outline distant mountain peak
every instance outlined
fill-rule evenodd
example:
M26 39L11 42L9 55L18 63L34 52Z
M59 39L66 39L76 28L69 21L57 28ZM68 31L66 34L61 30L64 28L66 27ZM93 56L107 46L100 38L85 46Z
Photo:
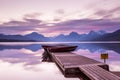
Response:
M71 32L69 35L75 36L73 35L80 35L76 32Z
M120 34L120 29L118 30L117 30L114 32L112 33L116 34Z
M32 35L40 35L36 32L31 32L33 33L29 33Z
M26 35L29 36L43 36L43 35L36 32L32 32L32 33Z
M87 34L94 35L102 35L107 33L103 30L96 31L98 32L91 30L93 31L91 31Z

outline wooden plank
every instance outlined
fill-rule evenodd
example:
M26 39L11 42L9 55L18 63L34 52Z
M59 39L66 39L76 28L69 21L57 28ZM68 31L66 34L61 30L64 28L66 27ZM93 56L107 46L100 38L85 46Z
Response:
M100 80L100 76L99 76L94 73L92 73L89 69L88 71L86 67L82 68L84 67L80 67L80 70L92 80Z
M74 54L70 54L69 52L69 54L65 54L65 57L62 53L61 55L59 54L53 53L50 55L54 56L55 59L59 61L62 65L67 66L65 67L72 66L70 67L77 66L78 68L79 65L92 64L101 64L105 65L105 64L92 59L82 56Z
M100 73L103 76L103 73L105 78L107 78L107 79L116 78L116 75L112 74L111 72L109 72L97 66L93 67L91 69L95 69L94 71L96 70L97 73ZM110 78L109 76L111 76ZM96 69L97 69L97 70ZM100 71L99 71L100 70Z
M120 72L118 71L113 71L110 73L112 73L120 77Z
M96 71L100 69L95 69L95 66L89 66L89 68L87 66L86 69L87 69L87 71L90 71L91 73L90 75L96 74L96 76L93 76L99 79L98 80L100 80L100 79L105 79L105 80L110 79L105 76L101 75L101 73L99 73L99 71ZM92 67L94 67L92 68ZM93 68L94 68L94 69ZM103 73L102 74L103 74ZM97 77L96 76L97 76Z
M67 52L64 52L60 53L51 53L52 55L59 56L76 56L76 54L74 53Z
M120 80L120 77L116 75L111 73L112 72L107 71L100 67L96 65L83 65L78 68L92 80Z

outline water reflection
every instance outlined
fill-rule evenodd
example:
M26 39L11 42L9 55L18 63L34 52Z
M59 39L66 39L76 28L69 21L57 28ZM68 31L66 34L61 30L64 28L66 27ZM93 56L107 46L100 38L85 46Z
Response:
M25 44L20 45L16 44L17 45L4 44L6 45L1 44L3 45L0 45L0 50L11 49L22 49L22 48L30 50L34 52L37 51L42 48L40 44L33 44L23 45Z
M113 43L115 44L111 43L102 43L98 44L100 43L95 44L91 43L93 44L89 43L86 43L88 44L77 44L79 45L75 53L80 55L84 55L85 56L96 60L101 62L105 62L103 61L105 60L101 59L101 53L108 53L109 57L106 61L106 62L109 66L111 71L120 71L120 48L119 50L120 46L120 43Z
M63 43L66 44L77 45L78 46L77 50L81 49L84 50L88 49L91 53L93 53L97 51L102 52L106 52L107 50L111 50L116 52L120 54L120 48L119 50L120 46L120 43ZM37 43L39 44L18 44L20 45L16 44L12 45L11 44L7 44L3 45L5 44L0 44L0 50L11 49L24 49L22 48L30 50L34 52L39 50L42 49L41 44L42 43ZM47 44L49 44L48 42Z
M48 58L48 56L46 60L45 60L43 56L44 56L44 51L45 50L41 49L40 44L30 45L18 45L18 47L16 43L16 45L9 44L9 45L4 44L6 45L1 44L3 45L0 45L0 67L1 65L0 72L0 80L81 80L78 78L68 78L64 77L64 76L55 64L56 63L50 62L45 62L47 61L49 61ZM42 62L44 60L46 61Z
M91 52L89 53L99 52L103 53L101 52L106 52L107 50L111 50L117 52L119 55L120 53L120 48L119 50L120 46L120 43L82 43L84 44L80 43L82 44L75 44L73 45L78 45L78 46L77 50L81 49L84 50L89 50Z
M22 49L18 50L14 49L8 50L7 48L6 50L0 51L0 60L11 63L15 64L18 63L24 63L26 65L32 65L41 63L42 59L42 54L39 54L44 51L40 50L39 50L35 52L29 51L31 50Z
M49 54L45 51L44 51L43 55L42 59L43 57L42 61L45 62L53 62L51 57L50 54Z
M9 45L4 44L6 45L1 44L3 45L0 45L0 64L1 68L0 69L0 73L3 73L1 74L0 75L0 80L81 80L78 78L65 78L64 76L59 70L55 64L55 63L51 62L47 63L49 62L42 62L43 58L43 54L44 50L42 48L41 50L41 45L39 44L32 45L34 44L26 45L18 45L18 47L16 43L16 45L9 44Z
M43 49L42 48L40 43L36 44L13 44L0 44L0 67L1 65L0 72L0 80L35 80L80 80L77 78L65 78L62 74L58 69L56 65L52 62L51 61L49 55L45 53ZM98 44L92 43L68 43L72 45L76 45L78 46L75 52L77 54L86 56L99 61L103 62L103 61L100 57L101 53L103 53L107 52L109 56L109 59L105 62L108 64L109 64L111 72L112 71L120 71L120 43L113 43L115 44L109 43L96 43ZM7 77L6 79L6 75L10 75ZM30 77L25 77L28 76ZM47 75L47 79L46 77ZM42 62L43 61L45 62Z
M1 66L0 71L0 80L80 80L77 78L65 78L54 63L48 63L46 62L39 64L31 66L28 66L28 65L24 67L25 66L21 63L22 64L15 64L13 65L12 63L12 65L9 63L0 61L1 64L0 65Z

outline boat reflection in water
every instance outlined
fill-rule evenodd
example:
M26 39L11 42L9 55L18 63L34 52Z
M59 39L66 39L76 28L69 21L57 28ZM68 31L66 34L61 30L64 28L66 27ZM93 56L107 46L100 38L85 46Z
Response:
M44 50L42 49L40 44L28 44L30 45L22 44L18 45L18 43L14 44L15 45L11 44L4 44L0 45L0 67L1 65L0 72L0 80L79 80L79 78L67 78L63 76L65 75L63 75L55 64L56 63L50 62L47 58L47 63L45 60L43 63L43 60Z

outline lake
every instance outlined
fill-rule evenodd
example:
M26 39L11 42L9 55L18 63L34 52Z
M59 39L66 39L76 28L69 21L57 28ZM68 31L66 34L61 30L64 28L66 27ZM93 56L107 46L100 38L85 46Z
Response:
M44 56L43 55L44 51L41 46L41 44L59 44L56 42L36 42L3 42L5 43L0 43L0 80L81 80L78 78L68 78L64 77L64 76L59 69L55 64L56 63L52 62L43 61ZM103 58L102 60L101 58L101 54L104 53L108 53L108 59L106 59L106 63L109 65L110 71L119 71L120 73L120 43L116 42L117 43L109 42L91 42L80 42L82 43L74 42L70 42L66 43L63 44L66 44L75 45L79 46L77 48L74 52L76 54L86 56L93 59L98 60L96 61L104 62Z

